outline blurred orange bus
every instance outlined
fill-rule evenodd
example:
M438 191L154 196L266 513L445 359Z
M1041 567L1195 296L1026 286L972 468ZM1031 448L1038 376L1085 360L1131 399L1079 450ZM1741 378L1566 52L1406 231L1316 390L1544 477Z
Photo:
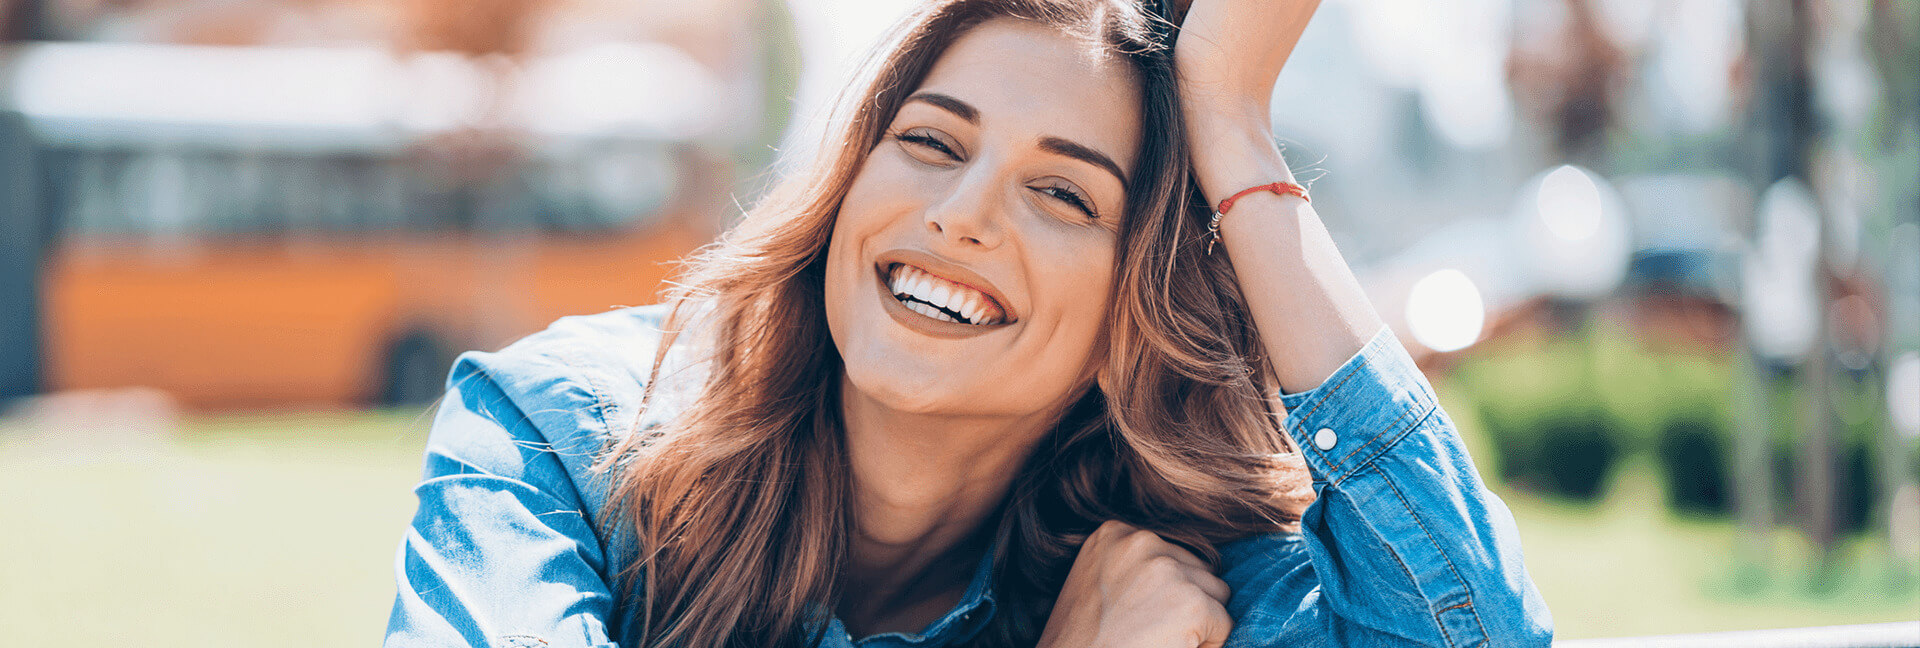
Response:
M426 133L387 121L334 120L318 93L340 93L342 82L306 76L299 83L321 86L247 107L253 112L196 120L190 109L159 115L102 115L28 94L16 96L33 132L42 206L56 232L41 272L42 366L46 391L137 386L163 389L189 408L417 404L437 396L452 358L460 349L495 348L562 316L651 302L674 260L711 238L733 180L724 159L663 128L540 133L533 129L447 129ZM299 73L272 65L270 52L192 52L240 58L197 73L215 76L250 66L277 75ZM119 59L102 62L123 74L167 74ZM250 93L269 79L227 79ZM274 110L304 114L274 123ZM340 61L309 61L304 64L339 67ZM35 87L16 78L15 90Z

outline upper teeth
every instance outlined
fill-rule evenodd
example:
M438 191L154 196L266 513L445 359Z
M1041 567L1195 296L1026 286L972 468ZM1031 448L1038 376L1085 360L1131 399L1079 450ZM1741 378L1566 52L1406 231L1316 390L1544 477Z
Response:
M909 296L918 301L902 301L907 307L927 316L946 321L956 321L953 317L933 306L959 313L965 323L982 325L999 323L1002 313L992 300L979 291L934 276L916 267L904 264L895 264L889 278L890 291L897 297Z

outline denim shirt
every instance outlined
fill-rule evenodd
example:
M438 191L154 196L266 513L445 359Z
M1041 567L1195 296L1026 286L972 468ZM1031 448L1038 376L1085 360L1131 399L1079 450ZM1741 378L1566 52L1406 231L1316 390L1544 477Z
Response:
M427 441L423 479L414 490L420 503L396 555L397 593L387 630L386 646L639 646L633 605L616 605L614 577L634 559L630 542L598 536L595 524L606 511L606 477L588 472L597 450L633 427L666 308L652 305L564 319L494 354L470 352L457 359ZM1303 514L1300 533L1255 536L1221 545L1220 575L1233 590L1227 608L1235 622L1227 648L1334 646L1547 646L1551 638L1551 616L1523 566L1518 533L1508 508L1486 489L1431 387L1389 329L1383 329L1321 385L1303 393L1281 395L1287 432L1306 456L1318 498ZM993 566L983 558L958 605L918 633L887 633L855 639L834 618L824 637L826 648L935 648L971 639L994 614ZM665 368L656 398L670 405L676 396ZM654 423L670 407L649 408Z

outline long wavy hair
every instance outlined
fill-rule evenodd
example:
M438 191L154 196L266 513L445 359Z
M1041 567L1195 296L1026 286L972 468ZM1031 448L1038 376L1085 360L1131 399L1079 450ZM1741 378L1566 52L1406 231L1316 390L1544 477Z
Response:
M842 98L816 162L785 179L720 239L693 256L669 296L672 304L642 408L657 408L663 358L684 333L704 376L683 407L612 441L595 468L611 475L607 538L631 532L636 558L619 576L626 617L640 624L645 646L805 646L821 639L849 549L851 485L839 415L842 364L828 331L823 294L824 264L838 209L853 180L904 100L958 36L989 19L1010 18L1052 26L1099 52L1128 61L1143 92L1139 167L1128 182L1105 365L1026 461L986 532L992 534L998 609L974 646L1031 646L1039 636L1082 541L1098 524L1113 518L1146 528L1217 563L1216 542L1293 529L1312 496L1307 473L1273 416L1271 370L1226 255L1204 255L1206 206L1192 182L1170 50L1178 14L1127 0L937 0L896 27Z

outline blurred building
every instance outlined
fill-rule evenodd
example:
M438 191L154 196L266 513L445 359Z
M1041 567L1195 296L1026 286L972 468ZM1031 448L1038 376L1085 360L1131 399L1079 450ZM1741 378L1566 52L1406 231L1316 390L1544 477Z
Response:
M9 244L34 252L8 278L27 289L7 315L9 375L45 390L156 386L193 407L418 403L435 396L455 351L497 347L558 317L653 301L673 262L725 226L756 163L784 126L795 73L792 28L782 9L770 3L714 2L693 9L662 3L477 1L335 2L79 1L40 2L35 39L0 51L0 85L10 120L0 120L0 178L20 187L4 206L40 226L36 234L9 227Z

